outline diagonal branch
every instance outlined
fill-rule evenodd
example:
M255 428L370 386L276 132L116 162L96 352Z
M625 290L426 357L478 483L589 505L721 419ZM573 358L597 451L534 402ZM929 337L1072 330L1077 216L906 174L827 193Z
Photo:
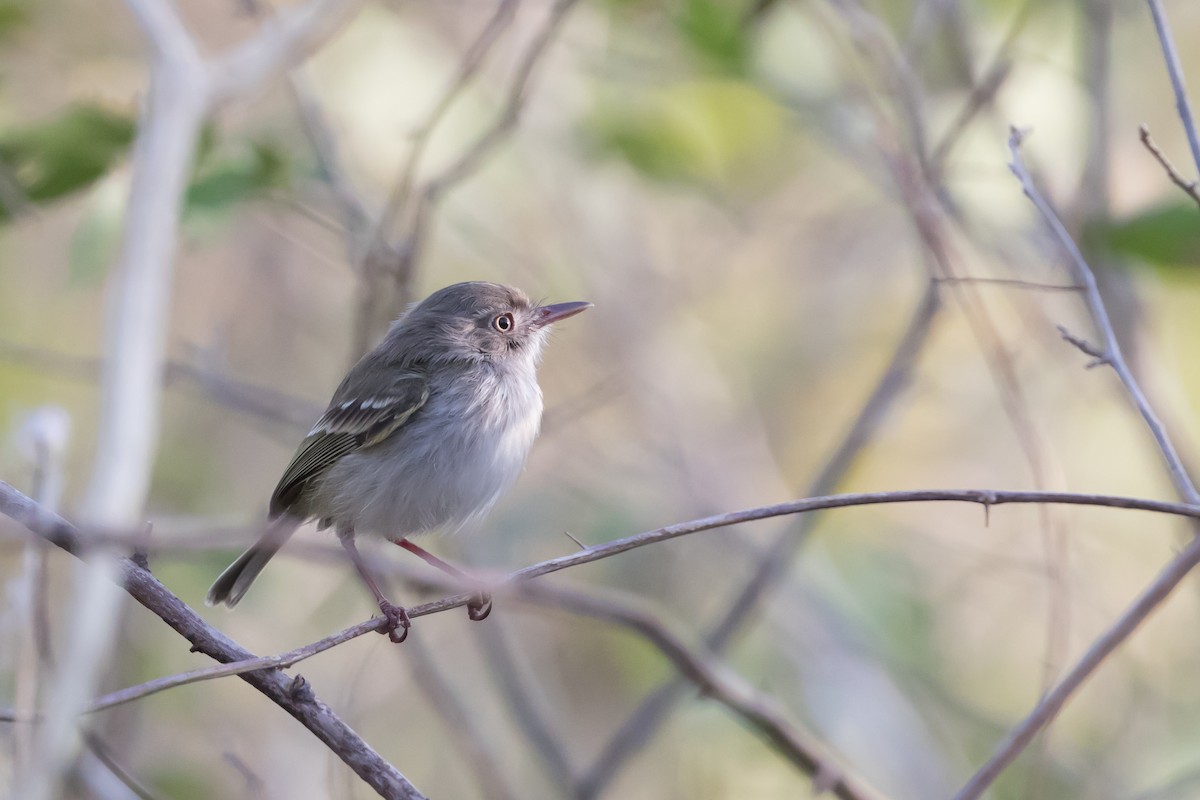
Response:
M491 124L450 164L437 175L424 183L415 197L409 201L412 163L389 201L388 217L382 220L376 240L368 250L363 269L368 278L378 278L385 269L395 285L401 307L411 300L413 278L439 205L449 191L475 174L518 125L534 75L577 0L555 0L543 24L521 58L501 109ZM443 104L461 89L462 82L471 77L483 57L507 22L508 6L502 5L472 47L461 69L443 98ZM364 353L382 320L375 317L390 309L380 306L378 286L369 279L365 285L355 332L355 350ZM411 206L404 233L396 245L382 246L383 226L401 210L398 204ZM418 139L417 146L424 148L423 139ZM427 125L436 124L436 118L431 118ZM434 114L442 113L440 103Z
M812 735L788 721L776 702L750 685L712 655L702 653L686 644L682 637L647 610L611 596L596 596L540 583L526 584L520 586L516 596L520 600L614 623L633 630L659 649L686 678L706 696L725 706L765 738L782 754L813 780L815 794L829 792L841 800L882 800L882 796L836 762Z
M883 374L840 443L808 488L807 494L818 495L832 491L848 471L907 385L940 308L938 285L930 282ZM807 516L794 528L783 531L769 546L756 565L753 574L706 636L707 646L719 655L728 647L739 630L746 624L764 596L784 579L796 554L806 542L817 522L817 516ZM579 783L579 791L582 797L596 797L618 772L620 765L636 754L653 735L672 708L681 700L690 684L678 677L666 682L646 697L615 733Z
M993 754L956 795L954 800L977 800L1007 766L1020 755L1042 728L1055 718L1072 695L1169 595L1200 561L1200 537L1194 537L1185 549L1176 556L1111 627L1095 641L1084 655L997 747ZM1084 295L1094 322L1104 341L1099 348L1087 346L1099 354L1098 358L1114 370L1157 441L1179 494L1194 508L1200 498L1161 423L1153 411L1124 359L1091 269L1054 211L1033 182L1020 156L1022 133L1013 127L1009 141L1012 158L1010 168L1069 256L1076 280L1085 286Z
M1160 164L1171 181L1182 190L1198 204L1200 204L1200 192L1196 181L1185 179L1159 147L1152 137L1149 128L1144 124L1139 127L1139 138L1143 145Z
M310 685L301 677L289 678L276 668L245 673L241 677L298 720L382 796L391 800L424 800L424 796L398 771L365 742L313 693ZM146 569L126 557L116 561L119 582L126 592L190 642L194 650L222 662L252 661L254 656L207 623L165 587ZM65 520L45 510L6 483L0 482L0 512L20 523L62 549L79 556L84 552L84 545L77 529Z
M1200 520L1200 507L1189 504L1124 496L1063 492L988 490L939 490L935 489L842 494L814 497L720 514L679 523L617 539L516 570L487 588L494 593L548 574L692 534L765 519L839 508L932 502L970 503L982 506L987 514L993 506L1052 504L1135 510ZM230 675L251 675L292 665L342 643L380 629L384 620L373 617L314 643L276 656L256 657L249 654L235 658L218 658L224 665L151 681L147 692L133 686L118 693L132 700L172 687ZM7 483L0 481L0 513L13 519L52 544L82 557L86 546L75 527L62 518L48 512ZM406 609L413 619L465 606L479 591L478 586L466 591ZM200 625L223 641L228 640L200 620ZM160 592L171 594L155 581ZM432 580L451 582L439 576ZM123 561L123 571L131 568ZM176 627L169 618L163 620Z
M1097 639L1077 663L1038 703L1034 710L1008 733L991 757L954 796L954 800L978 800L995 780L1030 743L1040 730L1055 718L1072 695L1115 650L1120 647L1200 562L1200 537L1194 537L1160 572L1110 628Z
M1164 56L1167 69L1175 96L1177 109L1184 127L1195 165L1200 171L1200 136L1197 132L1196 124L1187 95L1182 68L1165 13L1161 6L1160 0L1147 0Z
M1125 359L1092 270L1055 211L1034 183L1019 151L1025 134L1013 126L1010 133L1009 147L1012 158L1010 169L1021 184L1024 192L1037 209L1068 256L1075 282L1083 286L1083 295L1092 319L1102 338L1098 356L1113 369L1158 445L1178 494L1189 503L1200 503L1200 496L1164 426L1150 405L1137 380Z

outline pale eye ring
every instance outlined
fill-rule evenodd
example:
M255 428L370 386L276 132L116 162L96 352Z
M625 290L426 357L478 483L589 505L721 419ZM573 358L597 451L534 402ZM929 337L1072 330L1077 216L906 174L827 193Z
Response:
M513 315L508 311L497 316L493 319L492 326L498 331L502 333L507 333L512 331L515 326L515 321Z

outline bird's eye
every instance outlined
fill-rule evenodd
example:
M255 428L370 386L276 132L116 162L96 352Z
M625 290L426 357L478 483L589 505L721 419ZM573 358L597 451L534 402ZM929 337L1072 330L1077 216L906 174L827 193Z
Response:
M493 327L498 331L504 333L510 332L514 327L515 324L513 314L506 312L495 317L492 323Z

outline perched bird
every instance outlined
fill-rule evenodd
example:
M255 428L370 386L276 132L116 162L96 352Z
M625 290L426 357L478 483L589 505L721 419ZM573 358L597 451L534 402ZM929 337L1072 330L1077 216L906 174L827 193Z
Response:
M434 530L455 530L482 516L516 480L539 429L544 402L535 372L550 325L589 308L592 303L574 302L537 306L519 289L488 282L466 282L443 288L409 309L394 322L383 340L351 369L333 395L328 407L299 447L270 498L269 523L260 539L219 575L207 594L207 604L237 605L257 575L301 523L316 518L321 528L332 526L387 620L386 631L393 641L404 641L410 624L406 611L387 600L355 546L354 537L361 532L385 537L446 570L463 575L405 538ZM490 609L490 600L479 596L469 607L473 618L482 619Z

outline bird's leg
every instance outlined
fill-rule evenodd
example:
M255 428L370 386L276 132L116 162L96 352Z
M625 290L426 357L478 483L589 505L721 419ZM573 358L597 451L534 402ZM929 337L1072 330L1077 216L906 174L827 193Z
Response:
M464 582L472 582L472 578L467 573L412 542L408 538L390 539L395 544L417 556L432 566ZM491 594L481 590L467 602L468 616L473 621L481 621L490 615L492 608Z
M387 634L392 642L399 643L406 639L411 623L407 612L403 607L392 604L384 595L355 545L353 531L348 529L338 530L339 540L351 559L357 571L376 599L379 607L387 622L387 626L380 631Z

